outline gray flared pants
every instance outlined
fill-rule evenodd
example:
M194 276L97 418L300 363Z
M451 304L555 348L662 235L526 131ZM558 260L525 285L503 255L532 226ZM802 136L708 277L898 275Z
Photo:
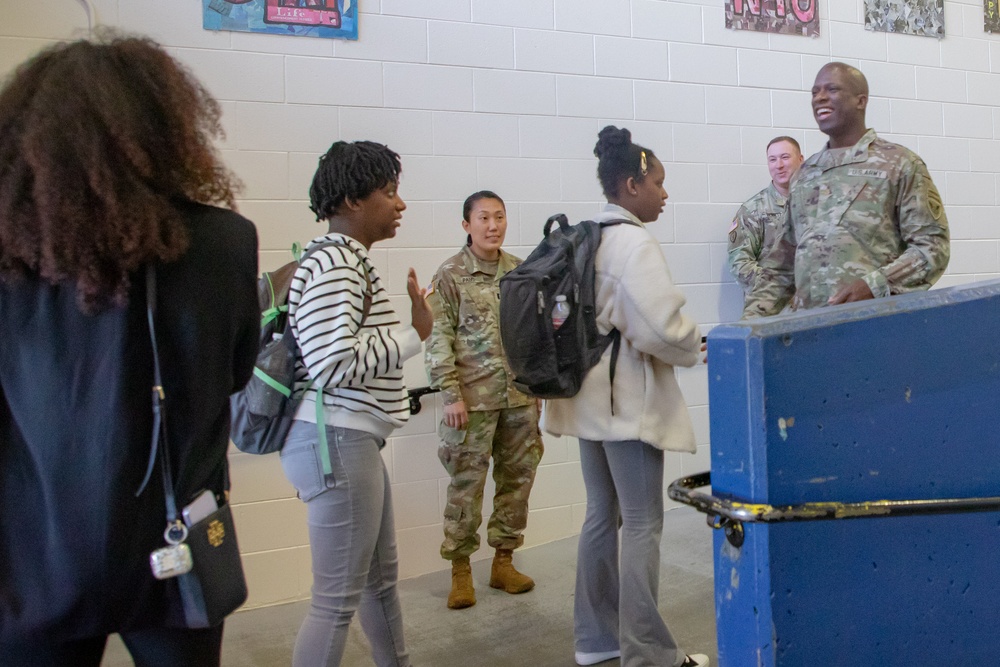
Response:
M580 456L587 497L586 515L579 541L574 614L576 652L594 653L621 650L621 667L673 667L686 659L657 610L661 536L663 523L663 452L641 441L591 441L580 439ZM621 548L618 541L619 515L621 519Z

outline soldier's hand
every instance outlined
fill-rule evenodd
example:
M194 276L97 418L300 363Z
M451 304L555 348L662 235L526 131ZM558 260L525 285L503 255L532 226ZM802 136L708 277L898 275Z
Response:
M416 329L421 340L427 340L433 328L433 312L426 298L426 289L420 288L414 268L409 268L407 283L407 290L411 300L411 313L412 325Z
M840 288L827 302L832 305L865 300L875 298L866 282L862 279L858 279Z
M445 425L451 428L461 430L466 428L468 424L468 413L464 401L457 401L459 402L444 406L444 421Z

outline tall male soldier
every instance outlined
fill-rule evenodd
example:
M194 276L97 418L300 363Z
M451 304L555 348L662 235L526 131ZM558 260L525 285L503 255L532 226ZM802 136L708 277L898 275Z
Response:
M868 99L868 83L859 69L835 61L820 69L812 89L812 109L819 128L830 138L826 148L808 158L792 181L787 211L780 239L759 262L763 274L748 299L743 313L745 317L776 314L791 299L793 309L817 307L928 289L943 274L951 254L947 220L940 196L921 158L905 147L879 139L873 129L866 129L865 115Z
M781 230L791 179L804 161L799 144L793 137L779 136L769 142L766 149L768 169L772 180L769 185L745 202L736 213L729 231L728 262L731 273L743 289L745 297L751 292L760 273L758 262L764 250L774 244Z

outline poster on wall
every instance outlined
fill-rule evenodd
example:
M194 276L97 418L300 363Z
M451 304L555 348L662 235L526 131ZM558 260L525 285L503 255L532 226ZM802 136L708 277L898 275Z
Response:
M726 0L725 11L727 29L745 30L815 37L819 35L819 13L817 7L819 0Z
M1000 6L1000 0L984 0L984 25L985 31L991 33L1000 32Z
M203 0L203 27L208 30L221 30L327 38L337 38L354 40L358 39L357 12L357 0Z
M941 38L945 36L943 0L865 0L865 27L869 30L900 33Z

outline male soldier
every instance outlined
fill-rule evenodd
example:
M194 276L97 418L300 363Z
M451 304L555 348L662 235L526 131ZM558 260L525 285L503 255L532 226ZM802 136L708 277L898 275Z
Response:
M452 562L452 587L446 606L456 610L476 604L469 558L478 548L484 486L492 457L495 483L494 510L487 527L489 545L496 549L489 585L513 594L532 590L534 580L516 570L512 563L512 551L522 545L528 510L528 498L543 449L538 423L538 401L517 390L503 352L499 329L499 279L522 261L501 249L507 226L504 203L496 193L481 190L465 200L462 225L469 236L466 247L443 263L434 277L428 299L434 314L434 325L426 347L426 365L431 385L442 391L445 405L440 431L443 441L438 456L451 478L444 514L442 557Z
M744 203L737 212L729 231L728 262L731 273L743 289L745 297L751 292L760 272L758 262L764 249L774 244L781 229L791 179L804 160L799 144L793 137L779 136L769 142L766 149L768 169L772 179L770 184Z
M819 128L830 138L826 148L807 159L792 181L782 236L760 261L763 274L746 302L743 317L775 314L792 298L792 309L810 308L927 289L944 273L950 254L949 233L942 201L922 159L907 148L880 139L864 124L869 85L860 70L836 61L821 68L812 89L812 109Z

